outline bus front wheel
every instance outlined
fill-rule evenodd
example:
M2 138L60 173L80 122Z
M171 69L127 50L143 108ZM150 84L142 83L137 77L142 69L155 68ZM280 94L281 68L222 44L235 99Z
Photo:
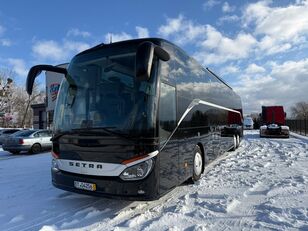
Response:
M238 135L236 135L236 148L238 148L240 144L240 136Z
M235 151L238 145L237 144L237 138L234 134L233 137L233 146L231 150L234 151Z
M202 154L201 150L199 146L196 146L194 150L193 167L193 172L192 181L195 182L199 180L201 176L203 168L203 161Z

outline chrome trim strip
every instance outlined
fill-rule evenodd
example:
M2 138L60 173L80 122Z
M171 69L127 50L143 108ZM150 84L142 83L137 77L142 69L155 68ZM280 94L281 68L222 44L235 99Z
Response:
M125 165L127 167L129 167L145 161L154 157L157 155L158 155L159 151L157 149L156 151L149 153L147 157L134 161Z
M103 163L103 162L81 161L74 160L60 159L53 159L55 160L57 164L59 169L65 171L84 175L103 176L118 176L127 168L147 160L156 156L159 152L157 149L156 151L149 153L147 157L132 162L125 165L125 164Z
M214 107L221 109L222 109L236 113L241 115L242 114L238 111L225 107L215 104L205 101L201 100L199 100L199 103L202 104Z
M200 104L201 104L217 108L233 112L241 115L242 114L238 111L225 107L212 103L202 100L198 99L194 99L189 105L179 120L177 124L177 125L168 138L164 144L160 149L159 151L163 151L162 150L169 141L175 132L178 128L181 123L188 113L196 106Z
M64 159L56 159L57 164L59 169L68 172L80 174L84 175L103 176L118 176L126 167L125 165L119 164L106 163L87 161L68 160Z

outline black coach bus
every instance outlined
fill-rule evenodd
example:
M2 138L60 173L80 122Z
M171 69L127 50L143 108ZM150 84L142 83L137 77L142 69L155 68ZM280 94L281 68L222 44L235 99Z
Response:
M152 200L157 198L186 181L197 181L208 163L223 153L238 146L242 135L242 107L240 97L221 79L208 69L204 69L192 58L175 45L163 39L147 38L99 45L77 54L70 63L67 69L49 65L38 65L31 68L27 80L27 93L31 94L35 78L43 71L51 71L65 75L59 91L54 117L52 159L52 182L55 187L74 192L137 200Z

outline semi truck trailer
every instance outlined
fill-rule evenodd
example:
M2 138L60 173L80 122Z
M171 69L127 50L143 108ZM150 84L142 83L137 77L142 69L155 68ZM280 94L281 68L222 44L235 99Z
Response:
M285 138L289 138L289 127L285 125L285 120L286 114L284 111L283 106L262 106L262 110L261 119L263 125L260 128L260 137L268 137Z

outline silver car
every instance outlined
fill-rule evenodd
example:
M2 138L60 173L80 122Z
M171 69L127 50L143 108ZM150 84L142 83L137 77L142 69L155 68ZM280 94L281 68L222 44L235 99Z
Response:
M52 145L51 139L52 135L51 131L47 130L23 130L25 131L20 131L13 134L5 139L2 146L3 150L8 151L14 154L17 154L22 151L27 151L31 153L38 153L42 151L42 150L46 150L51 149Z

